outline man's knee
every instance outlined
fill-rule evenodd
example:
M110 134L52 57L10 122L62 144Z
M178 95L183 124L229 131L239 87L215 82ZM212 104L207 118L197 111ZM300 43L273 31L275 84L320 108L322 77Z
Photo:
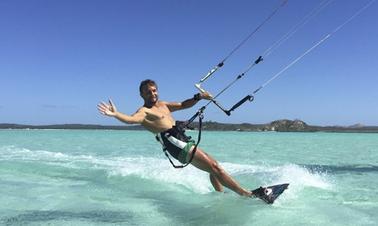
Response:
M219 165L217 161L213 161L212 163L211 161L211 173L215 175L219 175L223 174L224 171L223 170L221 166Z

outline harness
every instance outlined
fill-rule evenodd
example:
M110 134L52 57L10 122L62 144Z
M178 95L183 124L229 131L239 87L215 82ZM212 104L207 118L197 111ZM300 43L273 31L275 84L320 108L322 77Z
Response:
M189 120L184 122L182 121L176 121L176 125L171 128L168 132L168 136L173 136L177 138L186 142L187 142L192 139L191 138L190 136L186 136L185 133L185 128L189 128L189 124L193 122L194 119L198 117L199 119L199 125L197 141L192 151L189 161L184 164L180 165L176 165L171 158L166 146L165 146L163 141L156 135L156 137L157 141L161 143L163 148L163 151L166 156L174 168L183 168L190 164L192 161L197 150L197 148L201 140L202 124L203 114L203 110L200 109L195 115L195 117L193 117Z

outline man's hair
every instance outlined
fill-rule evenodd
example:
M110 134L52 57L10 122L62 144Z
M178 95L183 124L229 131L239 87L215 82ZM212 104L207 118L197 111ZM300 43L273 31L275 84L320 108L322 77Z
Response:
M143 89L145 86L155 86L157 89L157 85L155 81L148 79L145 80L140 83L139 90L141 94Z

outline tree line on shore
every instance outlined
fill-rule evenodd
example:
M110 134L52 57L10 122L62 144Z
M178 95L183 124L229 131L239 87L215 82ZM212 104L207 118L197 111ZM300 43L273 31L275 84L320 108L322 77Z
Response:
M320 126L310 125L300 120L291 120L283 119L264 124L257 124L243 123L239 124L227 123L222 123L211 121L203 122L202 129L210 131L249 131L253 132L266 131L289 132L363 132L378 133L378 126L365 126L360 124L356 124L351 126ZM143 126L137 125L101 125L79 124L67 124L45 125L29 125L2 123L4 124L0 124L0 129L66 129L111 130L144 130ZM198 130L198 123L194 122L190 125L189 129Z

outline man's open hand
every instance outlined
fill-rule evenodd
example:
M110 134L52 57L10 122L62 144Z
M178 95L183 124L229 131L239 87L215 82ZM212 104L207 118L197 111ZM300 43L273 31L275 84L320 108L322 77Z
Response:
M97 108L101 114L108 116L113 117L116 115L117 111L117 110L113 102L109 98L109 104L105 103L106 102L101 102L101 103L97 105Z

